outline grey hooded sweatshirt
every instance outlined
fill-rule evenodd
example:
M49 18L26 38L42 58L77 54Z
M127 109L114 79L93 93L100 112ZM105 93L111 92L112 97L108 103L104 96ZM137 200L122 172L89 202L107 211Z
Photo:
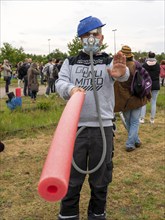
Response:
M68 100L70 97L70 90L76 86L86 89L86 93L85 100L82 109L78 126L95 127L100 127L98 117L93 90L90 60L88 55L82 51L75 57L66 58L60 70L58 80L56 80L56 90L62 98ZM115 102L114 95L114 81L115 79L110 76L107 71L107 67L112 68L113 64L112 59L105 53L101 53L93 56L94 63L94 67L95 83L98 96L101 115L102 121L104 127L112 126L112 120L114 117L114 106ZM129 77L129 70L127 67L125 75L115 80L117 80L121 82L126 81Z

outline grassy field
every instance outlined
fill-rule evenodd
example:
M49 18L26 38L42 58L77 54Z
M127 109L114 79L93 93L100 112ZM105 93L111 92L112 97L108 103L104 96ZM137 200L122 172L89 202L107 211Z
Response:
M50 146L57 122L60 116L60 109L53 107L53 114L40 108L32 111L23 111L9 112L4 105L4 99L0 100L2 109L4 112L0 114L0 128L6 118L11 121L9 126L7 125L0 129L2 140L6 146L5 151L0 153L0 220L53 220L57 219L59 208L59 202L53 203L44 201L38 194L37 187L43 166ZM117 130L115 134L115 149L114 164L113 181L109 186L109 191L107 201L107 220L163 220L165 208L164 198L165 188L165 175L164 171L165 165L165 122L164 101L165 89L162 88L159 98L155 124L151 125L149 122L149 104L147 110L146 123L140 126L140 136L143 146L132 152L126 152L124 147L127 136L127 132L123 126L120 119L117 114ZM87 220L86 214L90 191L88 185L87 177L81 193L80 210L81 216L81 220ZM25 120L32 121L26 126L25 124L23 131L19 130L18 120L21 116L26 117L23 121ZM38 123L30 129L29 126L32 122L34 118L39 117L41 114L42 118L47 117L41 127L41 118L38 118ZM56 102L61 104L61 110L65 104L56 96ZM43 106L46 100L41 96L39 103ZM12 130L10 125L14 123L18 126L17 128L13 125ZM15 119L11 118L14 113ZM59 115L55 119L54 115ZM25 108L28 106L28 100Z

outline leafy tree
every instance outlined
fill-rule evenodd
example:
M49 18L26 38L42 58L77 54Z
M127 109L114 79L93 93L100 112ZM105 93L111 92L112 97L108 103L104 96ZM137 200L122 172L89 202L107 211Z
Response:
M148 56L148 52L143 52L137 51L139 52L133 52L134 56L135 59L138 60L145 60ZM159 64L161 61L161 60L165 60L165 53L160 53L162 54L156 54L156 58Z
M108 47L107 43L103 44L102 44L100 48L101 51L106 49Z
M32 58L33 61L37 62L41 62L46 63L50 57L57 59L61 59L63 60L68 56L69 53L69 56L73 56L77 55L80 50L82 50L82 46L80 38L76 37L72 40L72 42L67 43L68 49L68 54L67 53L63 53L58 49L52 50L54 51L50 54L46 56L47 55L43 55L27 54L25 53L23 48L21 47L18 49L13 47L11 44L7 43L3 43L3 47L1 48L0 49L0 63L2 63L4 59L8 59L14 68L19 61L24 61L25 58ZM137 52L133 52L135 59L138 60L142 59L143 60L147 57L148 53L149 52L143 52L139 51ZM165 60L165 53L161 53L156 55L156 58L160 64L161 60ZM101 50L103 50L109 46L107 44L103 44L101 47ZM113 54L109 54L110 56Z
M24 50L21 46L18 50L8 43L4 43L2 48L0 48L0 61L2 64L4 59L8 59L10 63L11 63L14 68L18 62L26 60L24 59L27 58L32 58L33 62L41 62L46 63L48 61L49 57L52 57L57 59L61 59L63 60L68 56L67 53L62 53L59 49L55 49L52 53L46 56L47 55L42 55L28 54L24 53Z
M56 50L52 50L54 51L48 55L47 54L47 58L48 60L50 56L51 57L56 59L65 60L63 59L67 58L68 54L67 56L67 53L64 53L59 50L60 49L54 49Z
M67 46L69 50L68 52L69 56L73 56L77 55L80 50L82 50L83 46L82 45L81 40L80 38L76 36L72 41L73 42L69 42L67 45ZM108 46L106 43L104 44L100 47L100 50L103 50L107 48Z
M161 54L156 55L156 57L159 63L163 60L165 60L165 53L161 53Z
M137 60L141 59L145 59L147 57L148 53L147 52L143 52L137 51L139 52L133 52L135 60L136 59Z
M69 48L68 52L69 56L73 56L77 55L80 50L82 50L83 46L82 48L82 44L80 38L76 36L72 41L73 42L70 42L67 44L68 50Z
M21 47L18 49L11 47L13 46L8 43L4 43L2 48L0 48L0 62L3 62L4 59L8 59L10 63L12 63L15 67L16 63L18 63L20 61L24 60L26 56L26 54L24 52L23 48Z

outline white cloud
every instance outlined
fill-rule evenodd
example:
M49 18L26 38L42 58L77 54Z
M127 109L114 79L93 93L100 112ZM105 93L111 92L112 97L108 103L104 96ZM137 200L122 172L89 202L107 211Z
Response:
M51 50L58 49L63 52L67 52L67 44L76 36L77 26L80 20L83 18L91 15L100 18L102 22L106 23L106 26L104 26L103 31L105 38L104 42L108 44L107 52L114 52L114 32L111 31L116 28L116 40L117 50L120 50L122 44L127 44L131 46L134 51L145 51L152 50L158 53L164 52L164 1L40 1L10 1L1 1L1 47L3 42L11 43L15 48L23 47L26 53L41 54L48 54L49 50L48 39L51 39L50 44Z

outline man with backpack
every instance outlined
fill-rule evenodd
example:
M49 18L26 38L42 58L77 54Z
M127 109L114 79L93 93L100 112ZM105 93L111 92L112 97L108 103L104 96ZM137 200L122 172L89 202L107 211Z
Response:
M126 56L126 64L130 71L130 75L128 80L124 82L120 82L116 81L114 87L115 85L115 107L114 111L117 112L123 112L124 118L125 118L126 126L128 133L128 137L125 145L127 153L134 150L142 144L138 135L139 125L139 120L142 106L146 104L148 100L149 102L150 96L146 96L140 97L140 94L137 94L133 93L131 86L134 79L134 75L136 74L137 68L137 61L134 60L134 55L133 55L130 47L126 45L121 48L121 52ZM140 63L138 63L138 67L142 68ZM145 74L149 74L146 71Z
M46 97L49 97L50 92L53 92L51 93L55 92L55 83L56 77L58 74L58 70L55 64L55 59L49 59L49 60L48 64L46 64L43 70L45 77L46 75L47 81L47 86L45 94Z
M53 63L52 58L49 58L48 63L46 63L43 67L42 71L44 80L47 82L48 82L49 70L49 66L53 65Z

